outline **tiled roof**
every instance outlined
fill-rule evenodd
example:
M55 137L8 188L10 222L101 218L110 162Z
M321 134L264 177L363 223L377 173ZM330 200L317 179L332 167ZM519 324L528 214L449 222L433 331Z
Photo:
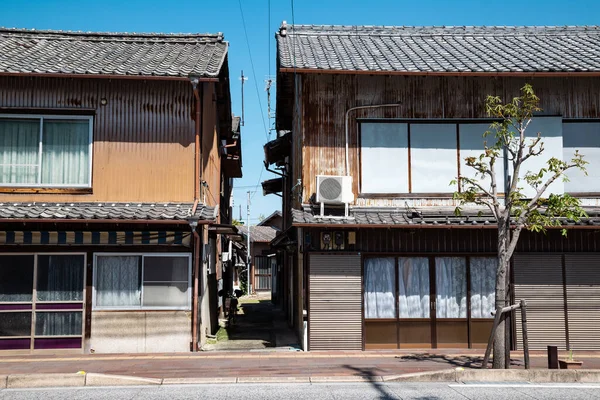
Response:
M98 219L107 220L185 220L190 217L193 206L191 203L73 203L0 203L0 219L13 219L17 220L38 219L52 220L57 219L90 220ZM215 208L199 204L195 215L201 220L215 220Z
M101 33L53 31L43 31L0 28L0 73L36 73L101 75L184 77L191 75L203 77L217 77L227 54L228 43L224 41L222 34L175 34Z
M250 231L250 242L264 242L268 243L274 239L278 231L272 227L268 226L251 226ZM238 226L238 231L246 237L248 230L246 226Z
M279 64L283 68L351 71L382 71L414 73L513 72L600 72L600 26L528 27L415 27L339 26L287 25L283 24L277 36Z
M354 226L361 225L403 226L412 225L416 227L421 226L440 226L449 225L474 226L495 225L496 221L489 211L481 209L464 209L461 216L455 216L454 208L444 207L410 208L405 209L389 208L351 208L349 214L350 218L346 219L342 218L343 209L332 213L329 209L324 218L319 217L319 211L306 205L302 210L292 209L293 225L318 225L322 224ZM564 220L563 225L600 225L600 207L584 207L589 217L577 223Z

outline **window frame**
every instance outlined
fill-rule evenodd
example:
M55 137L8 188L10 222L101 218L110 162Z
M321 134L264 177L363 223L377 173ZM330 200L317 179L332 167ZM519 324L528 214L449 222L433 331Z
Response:
M62 189L67 188L88 189L92 189L93 141L94 115L81 115L37 114L0 114L0 119L20 119L39 120L38 153L38 183L0 183L0 188L58 188ZM88 142L89 162L88 175L87 179L88 183L84 184L47 184L39 182L41 175L42 156L43 150L43 123L44 119L53 120L88 120Z
M87 269L88 253L79 251L71 252L64 251L52 252L43 251L41 252L11 252L1 253L0 256L34 256L33 277L33 289L31 301L10 302L0 302L3 305L31 305L30 309L19 310L1 311L3 313L16 313L23 312L32 314L31 319L31 332L29 336L2 336L1 339L30 339L30 348L16 351L45 352L45 349L35 349L35 339L40 339L57 338L61 339L76 338L81 338L81 347L72 349L55 349L52 351L75 350L83 349L85 345L86 303L86 297L87 289L86 285L87 279ZM82 301L48 301L37 300L38 260L39 256L59 256L62 255L79 256L83 257L83 276ZM82 316L82 326L80 335L36 335L36 313L45 313L47 312L81 312ZM67 304L82 305L81 309L66 310L58 308L41 309L37 309L37 304ZM9 352L14 350L2 350L2 352Z
M420 198L425 197L452 197L453 191L429 193L431 192L415 192L413 189L412 178L411 153L412 146L411 139L411 125L432 124L443 124L454 125L456 129L457 176L461 176L461 160L462 158L459 145L460 141L460 125L469 124L489 124L500 121L499 119L489 118L419 118L415 119L409 118L358 118L357 123L358 127L357 132L357 152L358 150L357 158L359 162L358 198L386 198L399 196L404 197ZM363 178L362 163L362 125L365 124L407 124L408 142L407 150L408 156L408 162L406 170L406 174L408 177L408 192L404 193L378 193L362 192L362 182ZM461 191L457 184L456 190ZM500 194L503 194L503 189Z
M177 310L190 311L192 303L191 287L192 277L192 257L191 253L179 252L156 253L136 252L98 252L93 254L93 271L92 294L92 310L107 311L141 311L164 310ZM104 257L116 256L132 256L141 257L140 298L140 306L99 306L97 303L97 273L98 257ZM143 305L144 283L145 264L143 260L147 257L186 257L188 260L188 272L187 276L188 280L188 284L186 293L187 299L186 305L182 307L170 306L150 306L146 307ZM177 281L169 281L172 282L179 282Z

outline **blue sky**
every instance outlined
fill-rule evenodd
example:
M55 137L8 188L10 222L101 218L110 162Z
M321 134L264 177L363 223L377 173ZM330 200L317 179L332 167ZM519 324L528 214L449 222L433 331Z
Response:
M263 152L262 147L266 140L274 139L275 133L269 131L275 121L268 118L265 82L269 74L275 75L275 48L274 33L283 20L305 24L379 25L589 25L600 24L600 0L559 1L517 0L492 1L428 0L413 1L393 0L294 0L294 14L292 18L292 0L240 0L248 36L243 27L239 0L204 1L110 0L97 1L77 0L0 0L0 26L26 28L95 31L142 32L223 32L230 45L229 59L231 79L232 109L237 116L241 114L240 70L248 77L245 88L245 125L242 129L244 177L236 180L234 217L238 217L241 204L244 220L246 213L246 191L252 191L251 224L256 223L260 214L267 215L280 207L280 198L273 195L263 197L259 182L274 176L262 169ZM252 55L252 63L249 56L247 41Z

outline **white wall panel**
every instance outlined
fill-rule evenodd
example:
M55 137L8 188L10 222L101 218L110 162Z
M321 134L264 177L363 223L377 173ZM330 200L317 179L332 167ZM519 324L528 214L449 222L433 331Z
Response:
M519 175L522 180L519 186L523 188L523 193L526 197L530 198L534 196L536 191L523 179L529 170L535 173L539 172L541 168L547 167L547 161L553 157L563 159L563 148L562 117L534 117L526 130L526 136L528 144L537 137L539 131L541 134L541 141L544 145L544 150L540 155L529 158L526 162L522 164ZM564 184L561 179L557 179L545 192L543 197L547 197L551 193L560 194L564 193ZM545 179L551 175L546 174Z
M461 168L460 172L461 176L478 180L485 189L490 189L491 181L490 177L486 175L482 177L481 174L477 174L474 168L467 166L464 158L471 157L479 157L484 151L485 141L490 147L497 141L493 135L483 138L484 133L489 130L490 124L485 123L483 124L460 124L459 128L460 148L460 162ZM496 160L495 166L497 189L498 193L504 193L504 157L501 157ZM484 160L489 163L489 158Z
M362 123L361 128L361 193L408 193L408 124L396 123Z
M457 150L456 124L411 124L411 155L412 193L452 193L456 190L456 186L449 186L450 182L458 177Z
M600 192L600 122L573 122L573 123L563 123L563 160L570 161L577 150L586 157L583 158L590 164L586 164L587 177L584 172L577 169L568 170L567 175L570 181L565 183L565 192Z

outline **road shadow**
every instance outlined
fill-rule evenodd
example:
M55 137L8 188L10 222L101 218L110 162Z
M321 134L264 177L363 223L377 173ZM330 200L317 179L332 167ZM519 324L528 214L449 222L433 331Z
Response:
M456 356L440 354L422 353L418 354L414 354L394 357L402 362L431 362L447 364L454 367L473 368L482 368L483 357L479 356ZM511 366L520 367L524 365L521 360L511 358L510 363ZM493 364L491 359L489 365Z
M387 400L398 399L398 396L386 386L382 384L380 380L376 380L381 376L382 369L372 367L368 368L363 368L357 367L350 365L343 365L343 367L349 370L355 371L354 375L362 377L366 379L368 383L379 392L380 396L376 399Z

